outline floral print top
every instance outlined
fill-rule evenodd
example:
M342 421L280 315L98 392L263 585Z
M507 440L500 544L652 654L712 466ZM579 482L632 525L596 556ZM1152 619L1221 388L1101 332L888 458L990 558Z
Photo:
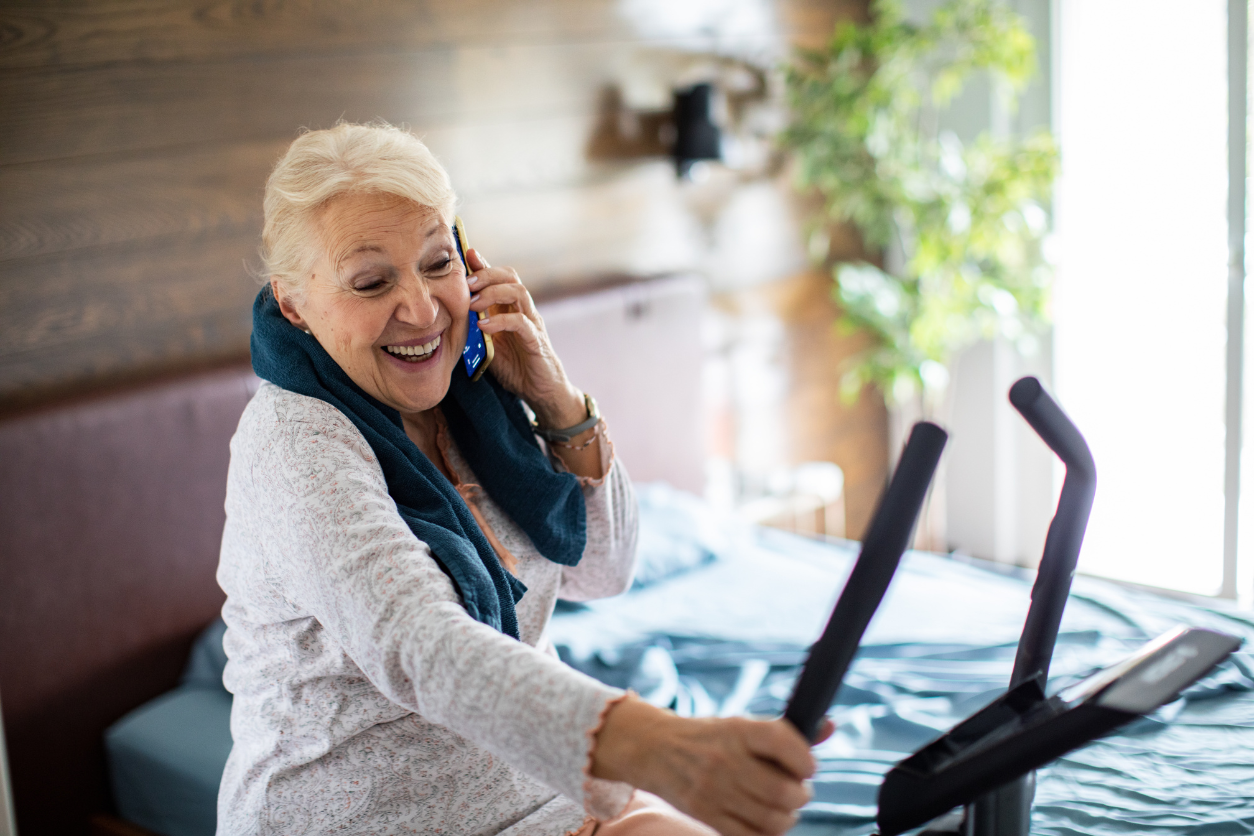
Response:
M628 476L603 435L603 479L581 479L587 510L587 546L577 567L563 567L544 558L476 482L446 431L438 435L445 462L502 559L529 589L518 605L520 642L472 619L462 607L454 585L400 517L369 445L353 424L330 404L264 383L246 409L233 439L218 582L226 592L225 685L234 694L231 727L234 743L219 793L218 834L231 834L563 834L622 811L633 789L588 776L592 742L606 711L623 694L558 661L544 633L556 599L585 600L622 593L631 582L636 538L636 504Z

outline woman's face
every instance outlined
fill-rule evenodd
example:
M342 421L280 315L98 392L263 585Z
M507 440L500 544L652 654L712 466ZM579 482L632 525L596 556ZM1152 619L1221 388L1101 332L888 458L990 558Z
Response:
M369 395L407 415L433 408L443 399L466 340L470 294L449 223L438 211L389 194L349 194L331 201L316 218L316 233L322 246L304 300L295 306L274 288L284 314L296 326L310 330L330 356Z

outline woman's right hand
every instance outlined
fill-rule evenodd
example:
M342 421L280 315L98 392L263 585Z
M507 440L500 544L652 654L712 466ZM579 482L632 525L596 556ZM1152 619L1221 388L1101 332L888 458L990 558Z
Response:
M631 696L611 708L597 737L591 770L594 777L625 782L663 798L679 810L707 824L725 836L776 836L789 830L796 822L796 812L812 795L805 782L817 768L806 739L786 720L753 720L745 718L682 718Z

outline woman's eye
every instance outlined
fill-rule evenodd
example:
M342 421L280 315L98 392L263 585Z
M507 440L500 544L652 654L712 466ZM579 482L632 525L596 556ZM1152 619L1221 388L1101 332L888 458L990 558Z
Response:
M369 292L376 291L382 288L386 283L383 278L376 278L364 280L364 281L355 285L354 290L358 292Z

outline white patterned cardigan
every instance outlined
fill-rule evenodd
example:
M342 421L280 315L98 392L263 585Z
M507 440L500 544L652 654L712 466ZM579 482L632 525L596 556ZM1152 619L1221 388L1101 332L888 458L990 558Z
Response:
M234 743L222 780L218 805L218 836L277 834L565 834L592 817L612 818L628 803L632 788L587 776L592 742L608 706L623 695L558 661L544 633L557 597L584 600L620 593L631 583L636 537L636 503L627 475L604 441L604 480L581 479L587 510L587 546L578 567L563 567L540 556L524 532L480 490L477 509L518 562L516 573L529 589L517 606L521 643L469 617L452 583L398 514L373 451L354 425L337 408L264 382L246 409L233 439L218 582L226 592L226 687L235 695L230 724ZM462 483L474 477L448 438L445 455Z

